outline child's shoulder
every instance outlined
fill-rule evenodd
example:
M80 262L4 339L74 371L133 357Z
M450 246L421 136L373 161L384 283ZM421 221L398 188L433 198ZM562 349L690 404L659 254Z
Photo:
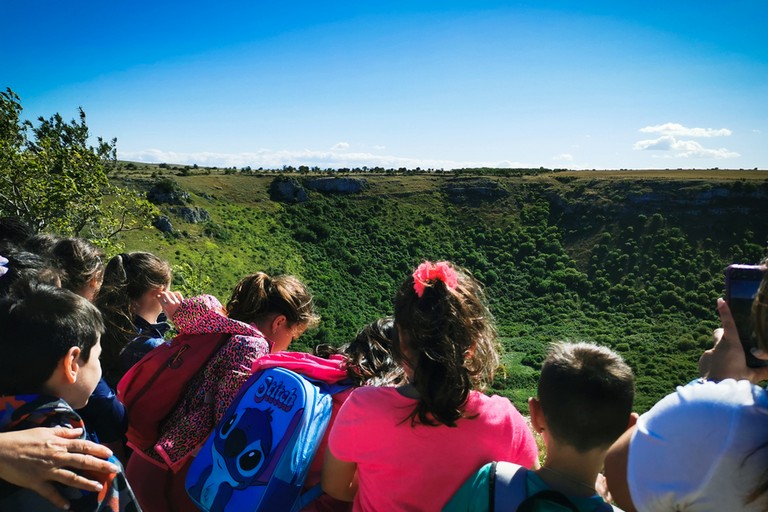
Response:
M355 397L356 400L388 399L397 399L398 397L408 400L398 392L397 388L393 387L365 386L354 388L349 398Z
M0 431L17 430L40 427L48 427L67 426L75 428L83 427L83 420L71 407L66 401L61 398L38 394L27 394L23 395L5 396L0 397Z
M471 391L468 398L467 405L468 409L479 413L486 412L493 412L506 415L518 413L519 414L517 410L510 400L504 397L497 395L487 395L479 391Z

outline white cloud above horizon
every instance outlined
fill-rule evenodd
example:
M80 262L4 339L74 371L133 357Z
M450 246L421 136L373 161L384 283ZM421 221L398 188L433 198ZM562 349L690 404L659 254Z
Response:
M637 141L633 146L634 150L664 151L670 153L662 155L653 155L658 158L712 158L716 159L737 158L741 156L739 153L723 148L712 149L706 148L696 141L692 140L684 140L680 137L708 138L715 137L728 137L732 135L732 131L726 128L717 129L696 127L690 128L678 123L669 122L662 124L644 127L638 130L642 133L660 134L658 138Z
M709 128L690 128L678 123L664 123L664 124L652 126L647 126L638 130L643 133L658 133L665 136L706 137L713 137L728 136L732 135L732 131L726 128L717 129Z
M563 153L552 158L556 161L572 162L574 159L573 155L569 153Z
M713 149L709 149L704 147L698 142L691 140L679 140L670 135L665 135L656 139L638 141L634 144L633 149L638 150L665 151L673 153L668 155L661 155L661 157L698 158L713 158L717 159L736 158L742 156L738 153L725 148Z
M350 145L349 143L345 142L339 142L330 148L332 152L333 151L341 150L345 150L349 149Z

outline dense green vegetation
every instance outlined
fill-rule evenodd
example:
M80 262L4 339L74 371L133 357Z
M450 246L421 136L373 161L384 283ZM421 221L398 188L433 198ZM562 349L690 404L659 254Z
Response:
M66 235L82 236L93 240L103 247L111 249L116 247L115 236L121 232L148 226L148 220L157 212L152 205L132 191L115 186L109 179L109 174L116 166L116 140L106 141L98 137L96 146L91 146L84 111L79 108L78 119L65 122L58 113L48 118L39 117L36 124L23 119L20 98L10 89L0 92L0 214L18 217L36 231L48 231Z
M509 397L524 411L526 398L534 393L538 370L548 343L557 340L590 340L610 346L624 355L639 375L637 409L641 411L696 374L696 361L718 323L713 305L723 290L723 268L730 262L755 262L763 258L768 230L768 181L766 171L651 171L573 172L543 169L465 169L449 171L369 168L325 170L303 166L276 171L117 162L115 140L91 146L84 112L68 123L60 115L24 122L20 100L9 88L0 93L0 215L18 216L36 230L88 237L108 250L148 250L163 256L175 265L175 286L188 294L209 292L225 301L238 278L259 270L297 274L313 289L323 320L320 328L304 336L294 347L306 351L319 342L342 344L367 322L391 312L391 298L402 279L422 260L451 260L469 269L487 285L488 300L498 323L504 358L493 389ZM324 192L315 180L324 177L349 188ZM160 212L158 229L145 227Z
M276 174L183 172L171 177L190 197L188 206L206 209L211 218L198 224L184 223L171 206L160 205L175 227L172 233L149 231L127 234L122 240L128 248L159 252L177 265L177 285L189 292L208 290L225 300L238 277L257 270L297 273L313 290L323 318L321 328L302 337L297 348L306 350L318 342L343 343L365 323L391 311L391 298L400 281L423 259L449 259L468 268L487 285L488 298L499 327L505 357L493 388L525 409L525 399L534 392L538 369L549 342L562 339L595 341L612 347L624 355L638 373L638 410L645 410L660 397L696 375L696 361L718 323L713 304L723 290L723 268L731 261L756 262L765 255L767 180L759 173L691 179L624 177L619 173L524 173L519 176L474 176L470 173L414 173L410 175L364 175L366 189L354 194L308 191L309 201L292 204L271 199L270 190L275 180L290 180L298 187L313 176ZM157 171L154 177L125 175L124 185L146 190L160 179Z

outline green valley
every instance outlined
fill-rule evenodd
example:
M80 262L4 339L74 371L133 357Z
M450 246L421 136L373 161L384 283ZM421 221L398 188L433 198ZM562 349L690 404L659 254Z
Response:
M295 348L308 351L317 343L340 344L350 339L363 324L391 312L391 298L402 279L422 260L451 260L471 270L486 286L489 303L498 325L504 358L492 391L509 397L525 412L525 399L534 393L539 367L548 343L558 340L588 340L607 345L621 353L638 373L638 412L697 375L696 362L718 324L714 301L724 292L723 270L729 262L757 262L764 256L768 222L768 174L760 171L568 171L485 169L444 172L402 171L314 173L307 169L273 172L201 169L122 163L115 183L143 192L165 188L178 204L155 200L166 221L163 232L154 228L123 233L120 240L128 250L150 250L168 259L176 267L175 286L187 293L210 292L225 301L238 278L255 271L296 273L312 288L323 320L318 329L303 336Z

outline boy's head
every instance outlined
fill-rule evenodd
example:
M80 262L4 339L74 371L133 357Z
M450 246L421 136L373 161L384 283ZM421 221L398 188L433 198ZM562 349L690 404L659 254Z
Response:
M595 448L610 446L626 429L632 409L634 394L634 377L631 369L618 354L605 347L587 343L557 343L552 346L542 366L538 387L538 401L548 428L553 437L582 453Z
M100 312L87 300L68 290L41 284L28 283L18 287L13 295L0 299L0 340L6 363L0 375L0 393L8 395L31 393L46 393L63 398L75 409L85 405L101 376L99 339L105 329Z

